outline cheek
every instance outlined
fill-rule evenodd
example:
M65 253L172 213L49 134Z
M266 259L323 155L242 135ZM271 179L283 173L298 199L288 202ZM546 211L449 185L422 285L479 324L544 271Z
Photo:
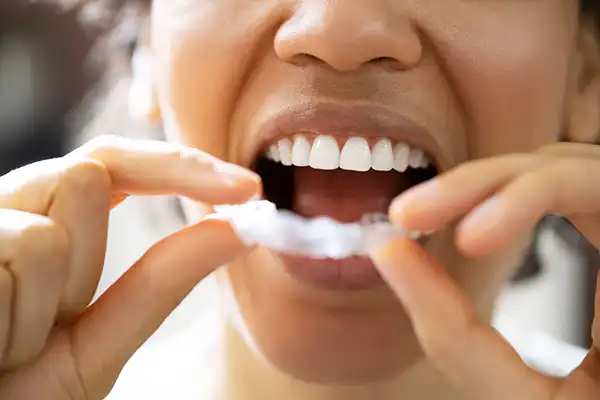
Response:
M565 83L562 78L566 73L566 68L558 63L546 67L540 66L538 60L552 58L552 54L541 53L535 55L531 54L519 59L505 59L503 65L505 69L485 72L489 64L480 63L480 72L466 71L463 81L466 85L464 89L465 107L472 116L472 124L473 134L470 141L470 152L472 157L484 157L513 151L532 151L549 142L553 142L559 139L562 122L565 93ZM496 62L494 68L502 67Z
M159 102L167 136L171 139L196 147L221 157L226 147L226 136L222 135L226 119L224 113L229 87L222 85L228 72L224 67L223 57L215 43L203 39L205 33L189 30L177 34L177 40L174 39L176 32L156 32L155 53L157 57L156 76ZM208 23L203 29L211 29ZM208 75L213 79L204 79Z
M258 15L267 19L270 13L254 9L268 7L268 2L251 3L234 0L212 1L174 1L158 0L153 10L152 33L152 43L155 56L155 73L159 101L168 139L176 140L201 149L224 159L228 159L229 122L244 76L254 50L254 44L261 35L261 23L247 16ZM225 24L230 28L223 30Z
M448 27L436 37L438 50L447 67L449 76L461 101L465 117L469 124L469 154L471 158L484 157L509 152L534 150L544 144L558 140L561 133L566 87L573 44L576 18L570 18L574 13L565 6L559 6L548 0L548 7L516 6L496 14L472 8L454 27Z

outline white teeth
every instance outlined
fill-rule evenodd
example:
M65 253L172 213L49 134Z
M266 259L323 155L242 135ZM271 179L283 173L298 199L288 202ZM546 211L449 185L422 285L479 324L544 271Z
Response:
M394 169L399 172L405 172L408 167L409 163L409 159L410 149L408 145L403 143L398 143L394 149Z
M318 136L313 143L309 157L309 166L315 169L326 170L334 170L339 167L340 151L335 138L328 136Z
M265 154L266 158L270 160L275 161L273 155L273 153L270 147L268 150L266 150Z
M270 146L266 153L267 158L287 166L293 165L300 167L309 166L314 169L325 170L334 170L340 168L345 170L365 172L371 169L378 171L389 171L393 169L399 172L404 172L409 168L426 168L432 163L422 149L412 149L407 143L397 143L394 147L390 139L384 138L377 141L371 150L368 140L362 137L352 137L347 140L340 152L337 140L331 136L317 136L312 143L303 135L296 135L293 140L289 138L280 139L277 143Z
M372 169L379 171L389 171L393 169L394 161L394 157L392 145L390 139L380 139L375 145L372 151L371 156L371 165Z
M408 159L408 163L411 168L419 168L421 165L424 159L424 154L422 150L418 149L411 149L409 155Z
M311 149L310 142L303 136L297 135L294 140L292 154L292 162L294 166L304 167L309 165L309 156Z
M279 156L282 164L288 166L292 165L292 144L290 140L288 139L281 139L278 143Z
M347 140L341 152L339 164L340 169L363 172L368 171L371 167L371 152L369 144L367 140L361 137L353 137Z
M274 161L279 162L280 160L278 147L275 145L271 145L267 154L267 158Z

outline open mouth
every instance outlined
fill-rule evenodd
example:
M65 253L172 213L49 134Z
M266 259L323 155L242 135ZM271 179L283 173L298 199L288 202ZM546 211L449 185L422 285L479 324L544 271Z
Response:
M312 135L298 134L291 137L280 138L268 145L255 161L254 170L262 177L265 197L277 205L277 208L289 210L306 217L328 216L342 222L352 222L359 221L363 215L370 213L386 213L391 201L404 190L437 176L437 170L429 155L423 150L407 143L386 138L370 139L358 136L338 137L323 135Z
M290 210L305 217L328 216L342 222L358 222L364 215L370 213L386 213L391 201L403 191L435 176L437 169L423 150L400 141L395 142L388 138L372 140L357 136L345 137L297 134L291 137L281 138L270 144L255 161L254 170L262 176L264 195L266 199L276 204L278 209ZM384 282L370 260L363 257L353 257L341 260L318 260L280 254L287 271L294 277L317 286L329 289L355 290L369 288Z
M252 167L262 178L265 198L276 204L277 208L288 210L307 218L326 216L343 223L359 222L365 214L380 213L386 214L393 199L407 189L436 176L441 166L447 164L434 137L428 132L401 115L381 107L368 105L345 107L334 104L310 104L291 109L265 122L258 134L259 138ZM340 290L361 290L384 284L371 259L364 257L352 257L340 260L310 258L278 254L286 271L292 277L321 288Z

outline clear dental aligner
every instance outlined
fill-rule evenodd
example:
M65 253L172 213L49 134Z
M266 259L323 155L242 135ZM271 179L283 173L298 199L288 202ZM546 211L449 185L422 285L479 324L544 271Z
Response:
M400 236L418 239L419 234L410 234L400 228L392 226L384 214L373 214L365 215L360 223L340 223L328 217L320 217L309 219L297 215L289 211L277 210L275 204L265 200L259 200L240 205L226 205L214 207L216 214L221 218L230 222L239 238L248 246L258 245L289 254L307 256L313 258L341 259L353 256L362 256L367 255L369 249L394 237Z

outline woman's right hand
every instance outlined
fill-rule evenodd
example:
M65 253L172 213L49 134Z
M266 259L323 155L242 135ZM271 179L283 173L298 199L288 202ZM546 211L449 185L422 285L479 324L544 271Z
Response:
M88 307L97 287L104 262L109 211L130 195L178 194L207 203L237 203L247 201L260 190L259 178L251 172L190 148L152 141L136 141L114 137L103 137L92 141L64 157L31 164L0 177L0 400L74 399L99 400L106 396L125 363L194 287L200 281L218 267L240 256L245 250L227 223L216 220L206 220L171 235L154 246L93 304Z

